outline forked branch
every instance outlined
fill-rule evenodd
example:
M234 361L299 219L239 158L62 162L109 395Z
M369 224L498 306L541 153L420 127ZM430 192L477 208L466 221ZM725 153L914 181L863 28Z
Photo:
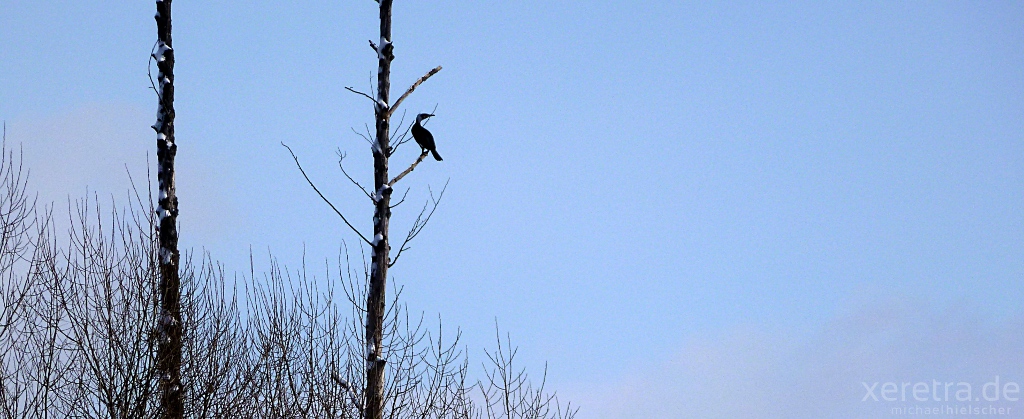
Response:
M367 197L372 199L371 195L366 188L348 174L343 165L343 161L346 156L346 154L340 151L340 148L337 152L339 159L338 163L339 167L347 179L362 191Z
M294 153L291 148L282 142L281 144L289 151L301 173L307 181L308 183L321 198L325 202L334 210L350 229L354 232L365 242L372 245L372 243L361 234L329 200L322 194L304 171L297 157Z
M389 267L394 265L398 260L403 251L409 249L408 243L418 235L424 228L438 207L449 182L447 181L437 197L435 198L432 191L428 188L430 195L430 200L426 203L417 217L400 247L394 259L389 263ZM427 210L429 206L429 213Z

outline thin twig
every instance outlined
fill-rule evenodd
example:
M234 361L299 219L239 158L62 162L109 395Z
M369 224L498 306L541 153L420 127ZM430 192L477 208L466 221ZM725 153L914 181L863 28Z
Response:
M375 82L374 84L375 73L371 73L371 74L368 78L368 84L369 90L372 96L376 97L378 93L376 89Z
M344 216L318 189L315 185L309 178L301 166L297 157L294 153L291 148L282 142L281 144L288 150L295 161L298 168L309 184L318 194L339 216L352 231L353 231L365 242L372 245L372 243L363 236Z
M392 147L392 152L396 151L399 146L406 143L412 139L409 135L411 129L412 123L410 123L405 129L400 136L396 136L394 145Z
M150 60L145 61L145 72L146 76L150 76L150 88L157 93L157 98L160 99L160 89L157 88L157 83L153 81L153 53L157 50L157 46L160 42L159 40L153 43L153 48L150 49Z
M348 180L358 187L367 197L372 199L371 194L359 183L351 177L343 167L343 159L347 156L338 149L337 153L339 157L339 161L338 163L339 167Z
M373 136L373 135L370 130L367 123L364 123L364 128L366 129L367 133L367 138L372 138ZM371 143L370 141L371 147L375 144L371 141Z
M358 136L359 136L369 143L372 147L372 142L369 138L355 130L353 127L350 127L351 130Z
M411 188L407 188L406 192L404 193L402 198L396 203L392 205L390 205L390 208L395 208L404 202Z
M363 96L368 98L369 99L374 102L377 102L374 98L367 94L356 90L351 87L346 86L345 89L349 90L349 91Z
M397 125L396 124L397 130L394 132L401 132L401 128L407 115L407 111L403 111L402 117ZM401 139L396 139L397 135L391 135L392 144L388 146L394 151L396 147L396 143ZM409 128L405 129L408 130Z
M433 75L440 71L443 67L438 66L428 72L411 85L407 90L391 107L388 111L386 116L389 118L407 96L409 96L418 86L424 82Z

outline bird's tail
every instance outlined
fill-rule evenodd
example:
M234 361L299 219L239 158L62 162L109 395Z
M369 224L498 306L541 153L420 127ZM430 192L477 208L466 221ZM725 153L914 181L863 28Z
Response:
M429 150L433 153L432 154L436 161L441 161L443 160L440 155L435 151L437 150Z

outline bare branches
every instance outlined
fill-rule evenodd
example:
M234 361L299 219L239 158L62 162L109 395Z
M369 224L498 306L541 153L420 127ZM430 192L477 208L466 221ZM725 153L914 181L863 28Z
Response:
M298 168L308 183L321 198L328 204L353 232L355 232L362 240L368 244L372 243L364 237L344 216L319 190L304 171L297 157L287 144L281 143L288 150L295 161Z
M2 276L28 280L23 292L13 288L17 281L0 286L25 302L0 297L5 307L14 310L0 343L0 418L95 417L159 418L157 375L152 374L154 347L162 337L157 326L162 319L154 280L159 276L155 240L146 225L148 211L139 208L125 218L112 211L112 224L100 224L99 211L87 203L80 204L68 247L62 251L50 235L38 239L39 248L20 252L35 269L19 273L0 265ZM185 325L182 371L186 418L261 417L359 418L367 411L364 323L368 313L362 307L368 292L366 254L361 269L345 247L339 254L338 271L329 270L326 282L307 274L304 262L300 269L288 269L271 256L270 267L259 279L251 262L249 277L229 282L222 266L207 258L182 257L182 321ZM506 337L485 360L486 376L474 386L467 379L468 355L460 349L460 332L445 334L439 319L435 329L400 302L401 287L391 284L394 290L385 302L381 359L387 371L382 400L383 418L542 419L571 418L576 410L560 406L554 394L548 394L543 380L535 387L524 370L512 363L517 353ZM431 194L431 199L415 227L421 230L442 197ZM484 397L470 397L477 386ZM348 299L334 293L340 286ZM135 199L136 209L145 204Z
M401 125L404 121L404 114L403 119L398 126L398 131L396 132L401 132L401 135L393 136L389 148L392 154L402 145L414 139L410 135L410 131L413 124L412 122L405 126L404 130L401 129Z
M542 419L573 419L579 408L574 409L570 402L563 410L556 394L545 392L546 376L546 365L538 387L534 387L524 368L515 367L514 362L518 349L513 347L507 334L504 345L496 324L495 328L498 347L496 352L486 352L491 367L484 365L488 381L487 386L479 381L477 385L481 392L484 402L483 409L487 419L537 418Z
M442 70L442 66L438 66L433 69L429 71L410 86L407 90L391 107L387 114L389 118L393 113L399 106L405 98L411 94L417 87L428 79L435 74Z
M408 243L420 233L426 225L438 207L448 185L448 180L436 198L435 197L429 187L430 199L424 206L415 220L406 237L400 247L394 259L390 262L389 266L393 266L397 261L403 251L408 249ZM428 205L431 209L427 212ZM421 157L421 161L425 153Z

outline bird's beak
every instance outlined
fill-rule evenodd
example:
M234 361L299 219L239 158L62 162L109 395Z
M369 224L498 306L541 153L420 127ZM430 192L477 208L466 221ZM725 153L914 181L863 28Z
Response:
M435 116L434 114L429 114L426 116L427 118Z

